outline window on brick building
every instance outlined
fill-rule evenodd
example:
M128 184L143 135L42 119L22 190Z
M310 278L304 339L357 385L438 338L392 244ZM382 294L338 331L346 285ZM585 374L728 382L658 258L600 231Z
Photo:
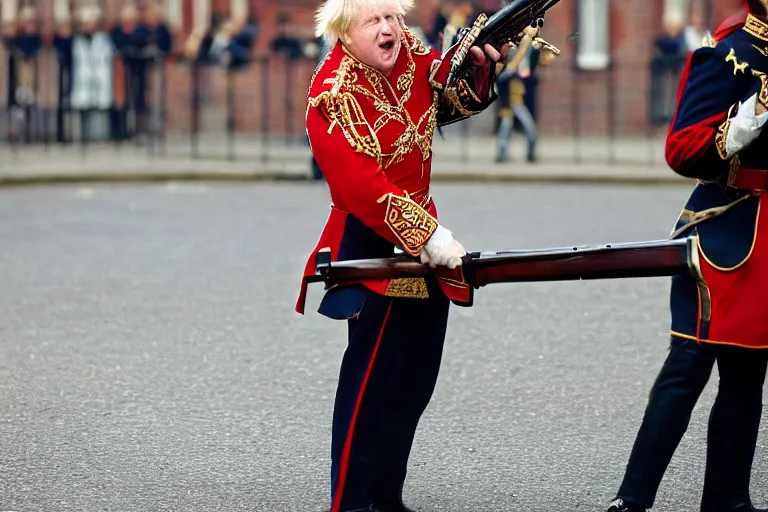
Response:
M609 36L609 0L578 0L578 16L579 48L577 56L577 65L580 69L589 70L601 70L607 68L610 59Z

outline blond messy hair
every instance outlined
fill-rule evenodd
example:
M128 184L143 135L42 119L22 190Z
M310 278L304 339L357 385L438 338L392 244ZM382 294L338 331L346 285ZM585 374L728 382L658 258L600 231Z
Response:
M315 17L315 37L324 37L327 45L333 47L339 39L343 39L347 33L354 19L359 15L367 10L384 5L391 5L402 22L405 16L414 6L414 0L325 0L318 10Z

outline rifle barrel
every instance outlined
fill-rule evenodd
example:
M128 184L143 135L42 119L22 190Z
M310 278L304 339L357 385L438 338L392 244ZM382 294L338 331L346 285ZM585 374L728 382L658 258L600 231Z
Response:
M693 273L697 264L695 248L696 238L693 236L683 239L550 249L470 253L464 258L463 276L471 286L478 287L494 283L579 280L667 276ZM307 278L309 282L321 281L335 284L370 279L389 279L425 276L431 273L450 277L450 270L440 267L434 269L408 257L381 258L330 262L330 253L319 253L316 274Z
M648 242L611 246L559 249L546 251L520 252L508 254L500 253L483 257L473 261L472 281L477 287L492 283L604 279L667 276L691 272L690 241L683 239L670 241Z

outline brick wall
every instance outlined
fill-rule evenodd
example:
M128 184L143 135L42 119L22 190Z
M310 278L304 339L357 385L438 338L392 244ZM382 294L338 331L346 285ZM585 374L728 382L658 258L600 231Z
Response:
M659 32L662 7L662 0L623 0L610 3L610 30L611 64L608 70L578 70L575 61L579 43L577 38L567 38L577 30L575 2L564 1L553 8L547 18L543 36L562 50L561 56L548 66L541 69L541 85L539 91L540 128L542 132L566 135L577 131L584 135L597 135L606 133L612 124L617 133L643 133L647 127L648 108L647 93L650 78L649 67L652 56L653 39Z
M612 66L607 71L580 71L574 68L578 41L567 37L576 31L576 0L564 0L549 12L543 35L564 52L553 64L541 70L542 79L539 91L539 129L546 134L566 135L575 133L599 135L612 130L619 134L640 134L648 129L648 93L653 39L660 34L663 0L610 0L610 33ZM260 22L261 31L257 45L258 63L234 76L237 128L244 131L259 131L263 125L275 133L301 134L303 130L304 104L308 83L316 62L308 59L293 65L289 75L284 62L268 55L268 46L274 35L274 23L279 13L289 13L293 31L301 37L312 38L313 17L320 0L247 0ZM190 66L171 62L167 68L168 129L175 131L186 131L191 127L190 86ZM206 73L208 97L201 120L203 130L220 130L224 128L224 113L226 102L226 76L221 70L213 69ZM745 0L691 0L699 3L709 15L709 25L713 30L721 20L743 7ZM416 0L416 10L407 21L429 31L440 0ZM184 33L191 28L193 1L184 0ZM212 0L212 12L228 13L229 0ZM123 0L105 0L108 10L114 14ZM476 2L490 8L498 5L498 0ZM182 48L184 34L177 34L176 49ZM0 83L5 73L3 68L0 72Z
M552 135L603 135L612 130L619 135L642 134L648 130L648 93L653 40L660 34L663 0L610 0L610 33L612 66L606 71L579 71L574 67L578 41L567 37L576 31L576 0L564 0L549 12L543 36L562 50L562 55L550 65L542 69L539 93L539 128L542 133ZM308 85L315 63L309 60L294 65L289 76L283 62L268 55L268 45L274 36L274 22L280 12L289 13L294 30L303 37L311 38L314 12L319 2L315 0L250 0L262 26L256 49L260 62L234 76L237 104L237 127L243 131L258 131L265 124L272 133L303 134L304 104ZM168 129L185 132L191 127L190 90L190 71L187 65L170 64L168 68ZM226 78L222 70L210 70L207 82L209 95L201 130L223 130L223 111L226 104ZM428 30L440 0L417 1L417 9L408 22ZM743 5L743 0L712 0L710 11L712 28ZM226 12L227 0L215 0L213 9ZM268 96L264 96L264 65L268 70Z
M258 63L243 71L233 74L231 79L235 100L235 120L238 131L260 131L265 121L267 129L274 134L299 134L303 132L305 100L309 81L314 68L314 62L306 61L292 67L290 77L286 73L286 65L278 59L269 59ZM170 64L168 68L167 115L168 129L174 131L186 131L190 129L192 120L191 98L191 68L186 65ZM201 72L207 99L203 104L200 129L204 131L218 131L224 129L224 118L227 99L227 76L222 70L212 68ZM268 95L263 95L265 78L262 73L266 65L269 76L267 82Z

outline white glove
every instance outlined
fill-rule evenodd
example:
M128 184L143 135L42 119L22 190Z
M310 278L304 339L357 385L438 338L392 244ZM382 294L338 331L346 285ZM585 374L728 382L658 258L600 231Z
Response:
M459 242L455 239L450 231L439 224L437 228L433 233L423 248L420 254L420 259L422 263L430 263L432 269L439 265L448 267L451 271L462 264L461 258L466 255L466 251Z
M756 109L757 93L739 105L737 114L731 118L726 137L726 153L729 158L733 156L750 144L760 135L763 126L768 120L768 112L756 116Z

